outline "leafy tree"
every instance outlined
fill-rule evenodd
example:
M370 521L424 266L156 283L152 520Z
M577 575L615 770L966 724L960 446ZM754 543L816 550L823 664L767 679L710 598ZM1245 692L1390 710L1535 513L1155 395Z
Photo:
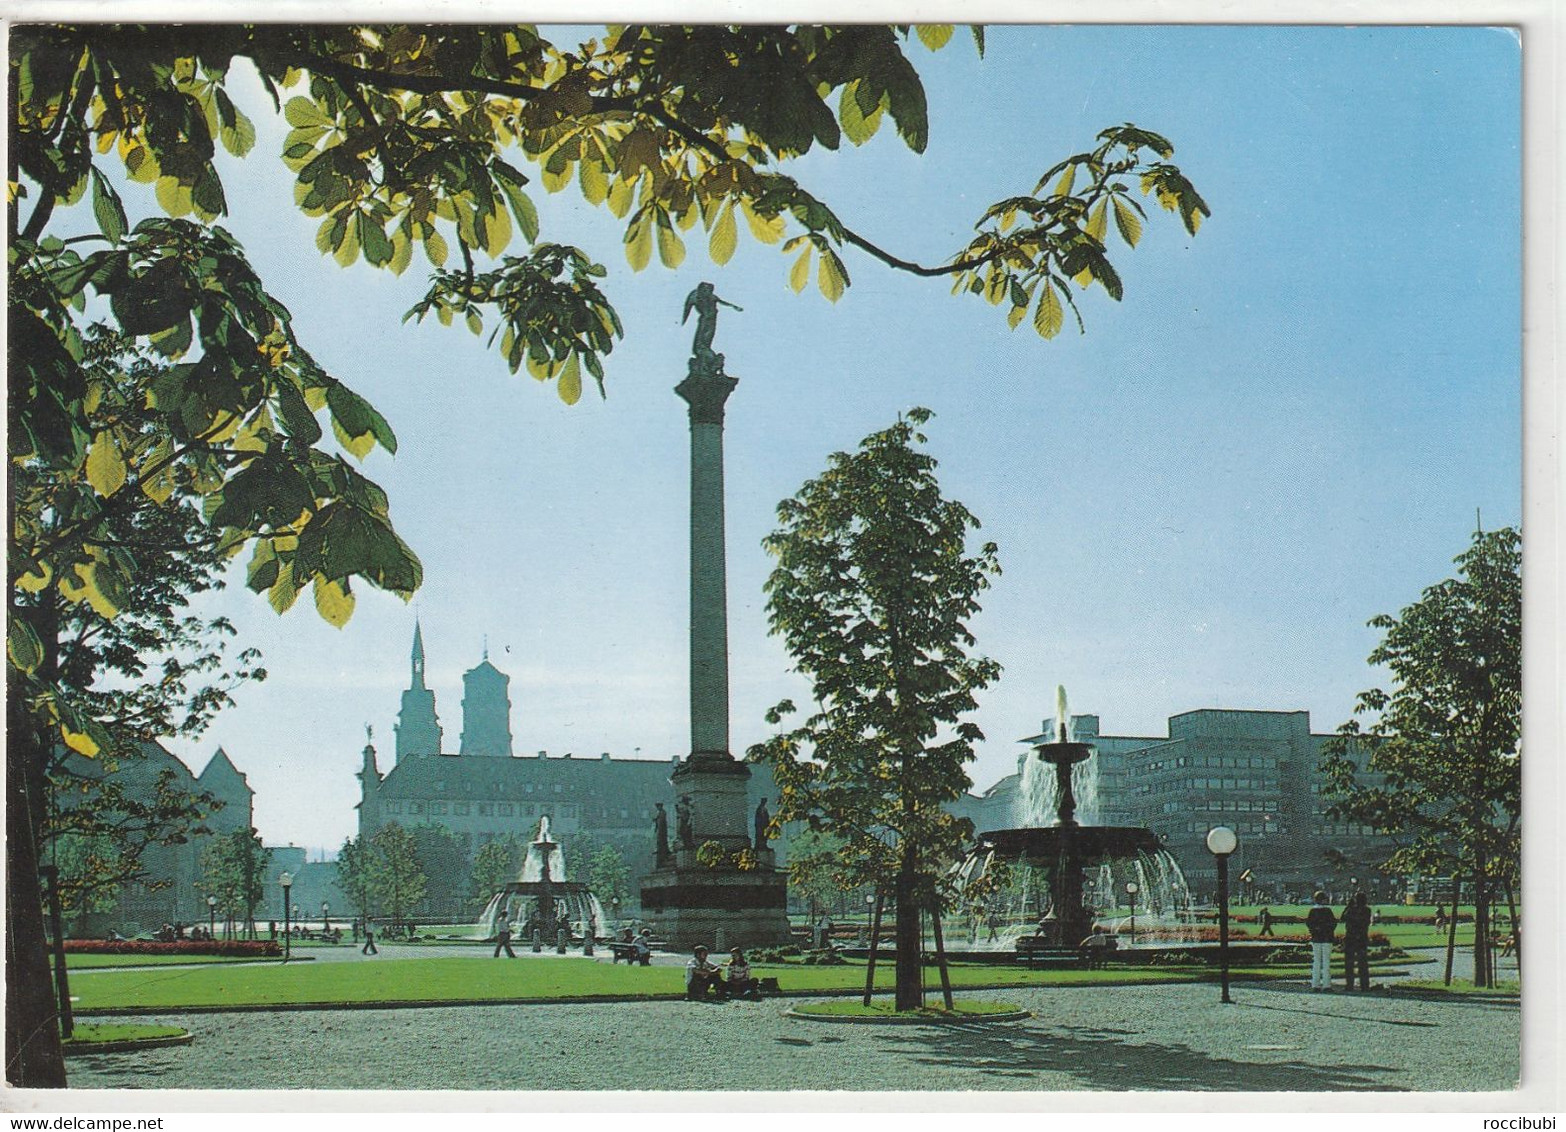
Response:
M427 878L423 899L427 900L430 911L437 915L458 914L469 885L467 851L458 836L445 826L425 823L410 829L414 844L414 854L418 868Z
M1488 944L1490 911L1500 884L1513 880L1519 863L1522 608L1520 532L1514 528L1475 533L1470 547L1455 559L1459 575L1432 586L1396 617L1380 614L1369 623L1385 635L1368 660L1391 671L1392 687L1361 692L1355 714L1370 718L1368 728L1351 719L1328 744L1322 763L1331 789L1329 816L1369 825L1396 843L1386 867L1402 873L1472 877L1475 909L1475 982L1487 986L1492 979Z
M253 938L255 930L255 910L263 901L272 851L263 847L259 834L251 827L215 836L201 854L202 877L200 883L207 893L218 897L218 906L224 910L225 918L235 923L236 929L247 929Z
M617 903L626 899L630 892L630 869L619 849L612 845L604 845L593 854L586 873L591 890L603 905L612 909Z
M519 838L508 834L483 845L475 855L471 866L469 891L472 900L481 907L487 905L490 899L508 883L516 880L520 873L525 855L525 847Z
M347 838L337 854L338 886L347 895L359 917L368 919L373 913L372 897L373 893L370 847L363 838Z
M424 897L427 877L420 867L417 857L417 843L413 835L400 825L392 824L381 829L370 841L369 869L369 887L372 897L391 917L394 925L402 923L410 910Z
M808 902L812 915L819 908L830 906L834 898L858 886L862 864L855 858L845 859L846 843L843 838L815 829L807 828L789 841L788 862L791 886Z
M763 541L778 562L766 585L771 630L783 638L798 670L812 681L816 709L798 725L750 749L749 758L770 762L781 795L775 821L801 821L840 842L837 859L846 883L889 882L897 900L896 1008L913 1009L922 1004L919 922L922 911L936 908L938 876L972 836L971 822L953 817L945 808L971 785L965 767L982 732L961 718L976 707L975 695L1000 674L994 661L967 655L975 642L965 623L979 610L978 597L998 570L996 547L987 543L970 555L967 536L980 524L962 504L944 499L919 429L933 414L913 408L892 427L867 437L856 452L833 454L827 471L778 506L780 527ZM775 724L795 709L785 701L767 716Z
M321 221L315 244L338 261L406 271L417 247L434 269L427 294L408 314L488 330L508 366L549 382L568 404L580 398L584 370L600 385L621 321L597 283L607 271L582 249L542 241L534 178L550 193L571 185L622 222L630 267L682 262L687 234L700 222L715 263L731 258L742 226L791 257L789 284L838 298L849 283L845 245L894 270L945 278L1053 337L1075 303L1068 280L1120 298L1121 280L1108 255L1110 216L1127 245L1140 238L1143 211L1133 186L1195 231L1208 210L1160 136L1125 124L1100 133L1096 147L1057 162L1032 190L986 209L968 246L933 266L908 261L871 242L781 168L814 148L864 143L888 120L911 149L923 151L929 133L923 84L902 48L914 37L933 50L951 38L951 27L617 27L573 49L555 45L530 27L216 25L28 25L12 27L8 309L11 356L8 466L13 476L46 468L73 488L48 505L14 491L7 634L8 828L32 832L8 853L8 927L7 1065L19 1085L62 1085L65 1078L46 985L41 908L34 897L45 764L57 741L90 757L107 744L102 723L62 694L48 625L18 597L49 588L112 616L144 565L105 533L105 521L140 497L199 499L218 550L251 555L248 584L282 612L309 588L320 614L341 625L352 612L354 579L406 596L420 584L420 563L391 527L387 496L325 442L322 414L337 444L358 460L397 441L374 407L316 364L220 219L229 206L215 151L245 158L257 140L253 121L235 102L234 63L248 61L291 128L281 158L297 177L297 206ZM121 396L108 396L86 365L86 311L104 311L114 331L174 363ZM127 182L152 188L156 210L135 218L119 192Z

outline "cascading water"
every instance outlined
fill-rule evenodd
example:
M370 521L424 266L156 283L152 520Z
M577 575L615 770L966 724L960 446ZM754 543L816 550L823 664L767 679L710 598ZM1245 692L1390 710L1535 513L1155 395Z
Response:
M945 916L951 936L978 950L1014 950L1023 938L1074 947L1090 932L1110 932L1127 945L1134 916L1136 943L1179 941L1193 937L1190 893L1177 862L1149 830L1096 825L1100 813L1098 761L1089 746L1074 741L1064 687L1057 687L1056 715L1050 739L1024 758L1019 783L1018 828L981 833L978 847L956 870L960 899Z
M603 935L610 925L602 904L585 883L568 879L563 844L551 835L549 817L543 816L516 880L507 884L490 899L470 938L493 939L501 923L510 924L514 936L526 941L536 930L544 943L555 944L558 928L564 927L573 940Z

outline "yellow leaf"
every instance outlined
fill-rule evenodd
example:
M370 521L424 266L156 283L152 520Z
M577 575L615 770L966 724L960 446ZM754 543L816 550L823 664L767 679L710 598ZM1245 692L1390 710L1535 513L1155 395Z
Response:
M596 205L605 201L608 195L608 184L602 164L595 160L585 159L580 163L579 182L584 197L589 203Z
M1090 214L1086 228L1086 232L1095 239L1102 243L1107 235L1107 201L1101 200Z
M48 586L54 574L48 562L41 562L36 568L37 572L29 572L20 576L16 583L17 587L25 592L34 593L39 592ZM19 623L13 619L13 623Z
M608 189L607 202L610 210L615 217L623 219L629 209L633 199L634 193L632 182L625 178L621 177L616 179Z
M355 599L342 583L317 575L313 583L313 594L318 613L329 623L338 628L342 628L348 621L354 611Z
M582 385L579 364L577 355L573 353L566 364L557 382L557 394L566 405L575 405L580 398Z
M652 248L652 236L650 218L644 213L633 221L627 232L626 243L626 253L628 262L634 271L638 272L644 269L650 261Z
M800 293L808 282L810 265L812 254L812 248L808 243L791 268L789 279L790 286L796 293Z
M1053 195L1060 196L1070 196L1074 185L1076 170L1076 165L1072 163L1067 165L1053 190Z
M1039 334L1046 339L1052 338L1059 333L1063 325L1063 308L1052 284L1046 280L1034 316L1034 325Z
M512 237L512 226L509 213L502 202L497 201L493 212L482 218L487 239L485 249L488 255L497 259L509 244Z
M191 189L181 184L176 177L164 176L157 178L155 196L160 206L171 217L182 217L191 212L193 205Z
M915 27L918 38L930 51L938 50L946 45L953 33L953 25L947 24L920 24Z
M101 752L98 744L86 733L73 731L62 722L61 727L62 738L66 746L87 758L94 758Z
M728 262L736 249L737 241L737 228L733 215L732 203L721 211L713 228L709 243L709 253L714 263L721 266Z
M770 244L778 242L783 236L785 229L785 222L781 216L763 217L756 214L752 209L748 201L743 201L742 207L753 236L762 243Z
M825 251L820 258L818 270L818 286L822 294L834 303L842 296L844 289L844 280L839 268L836 255L829 251Z
M424 251L430 263L436 267L444 266L448 253L448 247L445 240L435 228L431 227L426 230L423 240Z
M373 432L368 431L358 436L352 436L334 419L333 423L334 433L339 443L358 460L363 461L374 447L376 442Z
M127 473L126 464L116 439L111 431L106 430L98 432L87 455L85 472L89 483L98 494L104 497L110 497L124 485Z
M664 266L677 269L683 261L685 254L684 243L676 231L666 223L660 222L658 226L658 247L660 259Z
M1121 236L1129 246L1135 247L1140 238L1142 229L1140 219L1130 207L1116 197L1114 201L1116 223Z

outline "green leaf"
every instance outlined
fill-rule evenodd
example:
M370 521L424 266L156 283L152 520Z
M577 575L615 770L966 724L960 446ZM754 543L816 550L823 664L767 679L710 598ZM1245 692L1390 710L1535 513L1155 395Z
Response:
M110 430L97 432L87 457L85 470L88 482L100 496L109 497L119 490L126 481L127 467L115 436Z
M598 160L587 158L580 162L579 183L584 197L590 204L597 205L605 201L608 193L608 184L604 168Z
M529 243L536 242L539 231L539 221L536 208L531 200L519 187L514 185L508 180L502 180L501 185L515 217L519 228Z
M1070 196L1074 186L1076 170L1076 163L1067 163L1053 190L1053 195L1060 196Z
M95 167L91 170L92 182L92 204L94 215L100 230L112 243L118 243L128 231L128 223L122 202L113 188Z
M289 124L296 127L306 127L313 126L327 128L335 127L336 121L324 113L314 100L300 96L290 99L284 108L284 115Z
M1046 280L1034 313L1034 324L1038 333L1047 340L1057 336L1063 325L1063 308L1052 284Z
M1095 239L1103 243L1107 234L1107 200L1101 200L1091 212L1089 216L1086 232Z
M847 283L847 277L840 260L831 250L827 249L821 255L818 270L818 286L822 294L834 303L840 299Z
M1135 247L1140 238L1142 230L1140 219L1126 203L1116 197L1114 201L1115 218L1117 227L1122 237L1130 247Z
M737 247L737 226L734 219L732 201L719 214L709 240L709 254L715 264L722 265L727 264Z
M649 215L644 212L631 222L626 235L626 253L628 262L634 271L638 272L644 269L650 261L652 250L652 225Z
M954 26L949 24L920 24L915 27L916 34L925 47L932 51L939 50L947 44L953 35Z
M26 620L18 616L8 617L7 635L8 657L13 667L25 674L32 674L42 662L44 656L42 646L36 634Z

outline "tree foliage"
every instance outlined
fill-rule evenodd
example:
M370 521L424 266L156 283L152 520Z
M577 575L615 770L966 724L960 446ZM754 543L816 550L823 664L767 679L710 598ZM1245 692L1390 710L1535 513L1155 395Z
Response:
M962 717L976 708L975 695L1000 675L996 662L968 655L975 642L967 626L991 577L999 573L996 547L988 542L970 554L967 541L979 522L962 504L942 498L933 458L919 448L930 411L916 408L890 428L867 437L856 452L833 454L827 471L778 506L780 527L763 541L778 563L766 583L771 631L782 637L797 669L811 681L816 709L793 727L750 749L749 757L770 763L780 794L775 822L801 821L836 840L836 865L845 884L894 884L898 908L898 1009L910 1009L920 1001L918 915L935 906L937 877L964 849L973 827L945 809L972 785L965 768L982 733ZM787 701L769 712L769 722L779 723L795 710Z
M629 867L619 849L612 845L604 845L591 856L586 874L591 890L612 914L615 906L629 896L631 876Z
M1392 677L1390 689L1374 688L1360 694L1355 714L1368 717L1369 726L1350 719L1328 745L1323 764L1330 790L1329 816L1369 825L1397 843L1386 868L1418 875L1459 874L1472 877L1476 893L1476 979L1485 979L1483 926L1496 883L1514 879L1520 850L1522 624L1521 537L1516 528L1476 533L1469 548L1455 559L1459 574L1430 587L1398 616L1379 615L1369 623L1385 635L1368 660L1387 669Z
M414 844L414 856L418 869L427 879L422 899L428 900L432 910L439 914L455 913L463 902L469 886L469 866L466 849L456 834L445 826L425 822L410 829Z
M401 825L393 824L384 827L371 838L369 846L368 885L371 896L383 912L390 916L394 924L402 922L425 894L427 877L418 862L416 838Z
M202 852L200 862L202 873L199 883L207 895L218 897L217 907L227 918L249 926L253 935L255 910L264 900L272 851L264 847L256 830L246 828L215 836Z
M371 883L371 859L368 841L363 838L348 837L339 850L337 857L338 887L347 895L357 916L366 919L373 915L373 887Z
M482 845L475 855L469 871L469 888L471 899L480 906L486 906L490 899L507 884L518 879L525 856L525 843L514 835L508 834Z

